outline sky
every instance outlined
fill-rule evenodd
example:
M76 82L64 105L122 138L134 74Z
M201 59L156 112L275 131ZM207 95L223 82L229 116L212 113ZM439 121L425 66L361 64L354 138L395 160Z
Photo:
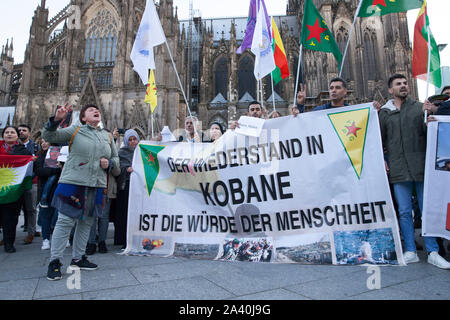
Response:
M40 4L41 0L0 0L0 11L1 15L0 24L0 46L5 46L7 39L14 38L14 55L15 63L22 63L24 59L24 54L29 38L29 32L33 15L36 8ZM445 20L449 18L450 6L450 0L428 0L428 13L430 21L430 28L438 44L448 43L449 45L445 50L441 52L441 66L450 66L450 33L448 31L448 22ZM193 10L199 10L203 18L242 16L247 16L248 12L249 0L229 0L225 1L201 0L193 0ZM265 0L268 11L270 15L282 15L286 13L286 5L287 1L281 0ZM49 10L49 18L53 17L71 1L68 0L46 0L46 6ZM178 6L178 15L180 20L189 18L189 0L173 0L174 6ZM410 39L412 39L413 35L414 24L418 14L419 9L408 11L408 20ZM419 89L421 100L425 95L425 82L419 80Z

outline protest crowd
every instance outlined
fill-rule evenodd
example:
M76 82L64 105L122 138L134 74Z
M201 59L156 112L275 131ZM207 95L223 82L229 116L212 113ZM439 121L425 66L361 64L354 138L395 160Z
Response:
M49 250L47 280L62 280L61 263L65 249L70 246L73 252L70 267L93 271L99 267L87 258L97 253L108 253L106 242L109 224L114 223L114 245L125 249L127 244L127 232L128 202L132 200L130 196L130 180L133 174L133 155L142 137L133 129L121 130L116 128L111 132L101 125L102 115L99 106L89 104L81 107L79 119L72 119L73 125L63 125L74 107L67 105L57 107L54 115L48 120L43 128L31 128L26 123L17 126L7 125L2 131L0 143L0 156L4 156L6 165L17 166L21 163L33 162L32 184L27 187L17 189L16 196L1 199L0 206L1 243L6 253L16 253L16 232L20 214L23 213L25 220L23 231L27 234L23 244L29 244L38 239L42 240L41 250ZM429 99L422 103L409 98L410 90L407 78L400 74L394 74L386 84L392 99L382 106L377 100L372 103L378 114L387 174L403 242L404 257L406 264L418 262L417 250L426 250L428 263L442 269L450 269L450 264L445 258L450 247L444 247L443 239L423 236L425 248L421 248L415 238L415 229L421 227L420 217L423 206L427 124L435 120L434 115L450 116L450 86L444 86L440 100ZM185 120L181 135L174 136L167 126L152 138L153 142L214 143L227 131L221 123L213 122L207 131L202 131L197 116L190 114ZM300 84L296 94L296 104L289 108L289 114L282 114L274 109L270 114L257 100L248 104L247 116L267 120L277 118L289 120L301 116L306 112L305 105L307 94L305 84ZM222 260L269 260L271 252L267 243L244 243L239 246L231 240L226 246ZM349 106L344 102L348 92L346 81L338 77L329 82L329 103L315 107L312 111L330 110ZM40 141L31 141L32 129L41 131ZM239 129L239 121L229 123L229 130Z
M66 247L72 246L73 251L71 264L85 270L94 270L98 267L86 258L92 254L108 252L105 242L110 221L114 223L114 245L126 247L127 213L133 153L141 138L132 128L124 132L122 146L119 145L120 135L116 127L112 133L100 128L101 114L96 105L83 106L79 118L81 125L58 128L59 123L66 117L71 106L58 107L55 117L51 117L43 129L40 141L30 140L31 128L27 125L7 126L3 129L0 144L0 155L32 156L34 174L33 187L25 192L14 202L0 204L1 222L3 239L1 243L7 253L16 253L15 242L19 214L23 212L25 219L23 231L28 233L23 244L30 244L39 237L43 240L41 250L51 250L47 278L54 281L62 277L60 271L62 255ZM388 86L393 99L383 106L375 101L373 105L379 113L380 127L386 161L385 165L392 189L392 196L398 212L398 219L403 240L405 263L419 262L416 250L423 250L414 238L414 229L420 227L420 214L423 203L423 188L426 142L425 135L426 125L420 125L423 121L401 121L402 117L409 119L423 119L424 111L428 112L427 122L435 120L433 115L450 115L450 100L432 103L428 100L423 104L408 97L409 87L405 77L398 74L391 77ZM187 116L183 133L179 137L169 136L168 140L191 143L213 143L226 132L221 123L213 123L207 132L200 131L198 118ZM440 268L449 269L450 265L443 257L450 248L445 248L441 238L424 237L425 249L428 254L428 262ZM340 78L331 79L329 90L331 101L327 104L316 107L313 111L345 107L344 99L347 93L346 82ZM268 113L256 100L248 105L248 116L263 119L283 117L279 112ZM297 97L297 105L292 106L286 118L295 117L304 112L306 92L301 84ZM167 136L160 133L152 140L167 142ZM450 94L450 85L443 89L442 94ZM398 143L405 139L410 141L401 148ZM238 122L232 122L229 131L239 126ZM402 132L408 132L407 137L401 137Z

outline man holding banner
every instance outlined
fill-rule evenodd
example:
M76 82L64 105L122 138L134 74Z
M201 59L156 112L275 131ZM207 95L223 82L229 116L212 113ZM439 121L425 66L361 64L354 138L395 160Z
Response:
M415 186L421 212L423 208L424 175L425 165L426 143L426 127L423 122L423 105L419 102L408 98L409 88L406 76L397 74L388 79L389 92L394 98L382 107L379 113L380 126L383 145L387 152L388 162L386 167L389 174L389 179L393 186L395 198L398 204L399 216L399 222L404 241L405 249L404 257L406 263L413 263L419 261L414 240L414 226L412 218L412 193ZM450 264L438 254L439 247L434 237L424 237L425 246L428 253L428 263L443 269L450 269Z

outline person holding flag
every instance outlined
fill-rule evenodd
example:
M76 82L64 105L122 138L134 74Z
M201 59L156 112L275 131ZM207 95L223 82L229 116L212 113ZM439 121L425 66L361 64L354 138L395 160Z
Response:
M31 190L32 184L33 158L31 153L26 149L24 145L19 143L19 132L17 128L13 126L6 126L2 133L3 141L0 141L0 218L3 231L3 243L5 252L10 253L16 252L14 245L19 214L24 200L23 194L25 190Z
M342 55L338 46L327 24L314 4L311 0L305 0L304 14L300 42L300 57L302 56L302 52L303 46L309 50L332 53L340 66L342 61ZM302 62L300 58L298 64L297 78L295 86L295 96L297 97L298 82L300 73L300 66ZM297 101L297 103L304 104L304 101ZM300 113L304 111L299 109ZM304 92L304 89L300 90Z
M389 181L393 186L393 195L398 205L400 228L403 236L405 249L404 259L407 264L418 262L419 258L416 252L416 247L414 239L414 225L412 217L412 192L415 187L421 212L423 208L424 181L426 146L426 128L422 121L423 115L423 104L408 97L410 92L408 81L404 75L396 74L391 77L388 82L388 89L393 98L384 105L379 112L379 118L382 143L387 155L386 169L388 173ZM435 237L423 237L428 256L427 262L442 269L450 269L450 263L438 254L439 247Z

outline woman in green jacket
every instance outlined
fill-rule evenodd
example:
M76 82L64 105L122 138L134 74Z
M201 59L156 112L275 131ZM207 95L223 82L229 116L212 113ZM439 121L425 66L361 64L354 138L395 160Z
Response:
M88 261L85 255L85 250L91 227L95 217L100 216L104 204L103 191L107 186L107 175L109 171L119 166L119 160L115 144L111 136L107 131L100 128L101 116L99 108L94 105L86 105L81 109L79 118L82 125L57 130L59 122L66 117L70 109L67 105L58 109L55 116L50 118L43 130L43 138L50 143L69 144L69 155L64 167L52 201L52 206L58 210L59 214L51 242L51 256L47 276L48 280L60 280L62 277L60 268L64 250L72 228L76 224L73 243L72 258L69 268L88 270L95 270L98 266Z

